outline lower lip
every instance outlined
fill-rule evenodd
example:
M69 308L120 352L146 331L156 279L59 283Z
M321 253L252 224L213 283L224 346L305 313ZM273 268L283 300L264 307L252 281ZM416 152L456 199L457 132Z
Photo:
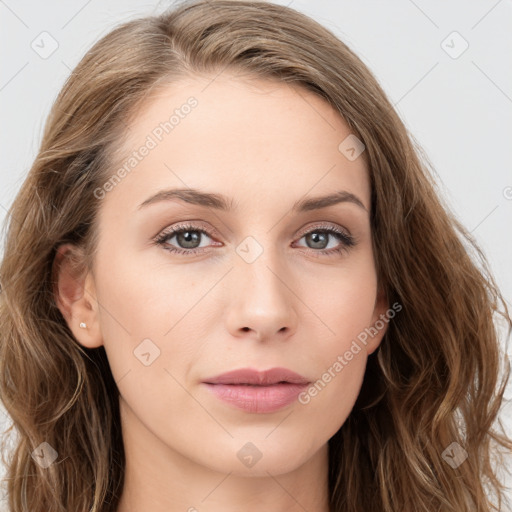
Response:
M289 405L296 400L301 391L305 390L308 385L304 384L281 383L267 386L239 385L215 384L205 383L209 390L220 399L242 410L253 413L271 413Z

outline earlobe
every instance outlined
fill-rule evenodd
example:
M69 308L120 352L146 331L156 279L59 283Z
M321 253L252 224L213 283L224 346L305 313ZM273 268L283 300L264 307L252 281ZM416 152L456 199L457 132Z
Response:
M52 269L55 301L75 338L80 344L88 348L97 348L103 344L100 328L94 288L94 283L91 275L84 266L83 254L81 249L71 244L60 245L57 250Z

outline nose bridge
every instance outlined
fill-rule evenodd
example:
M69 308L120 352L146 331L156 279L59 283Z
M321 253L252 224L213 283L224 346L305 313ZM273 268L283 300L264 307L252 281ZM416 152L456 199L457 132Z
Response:
M244 290L249 291L253 294L264 295L260 299L284 300L289 301L288 293L285 290L285 286L282 281L286 279L286 268L279 253L279 248L270 241L272 237L268 233L265 235L247 236L236 248L237 257L235 265L235 271L238 275L241 282L245 282Z
M296 315L294 295L289 288L289 273L286 268L286 263L280 254L279 248L271 242L272 236L268 234L262 235L248 236L238 244L235 250L237 254L234 261L233 280L235 289L230 291L230 329L244 329L249 328L259 332L261 337L270 336L284 328L293 329L296 321Z

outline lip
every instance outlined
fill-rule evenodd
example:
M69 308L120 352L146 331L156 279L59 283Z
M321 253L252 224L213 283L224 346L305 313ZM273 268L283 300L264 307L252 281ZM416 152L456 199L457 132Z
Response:
M283 382L294 384L308 384L309 382L306 378L301 375L286 368L277 367L262 372L252 368L243 368L224 373L217 376L205 379L203 382L211 384L238 384L267 385L277 384Z
M239 409L253 413L271 413L283 408L295 401L299 393L305 389L310 382L305 377L288 369L279 367L264 371L248 368L235 370L203 380L203 384L219 399Z

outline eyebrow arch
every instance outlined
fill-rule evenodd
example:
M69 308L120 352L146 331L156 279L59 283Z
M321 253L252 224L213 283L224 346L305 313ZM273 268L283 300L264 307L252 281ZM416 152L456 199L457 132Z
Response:
M163 201L171 201L177 199L192 204L216 209L224 211L233 211L236 207L233 198L229 199L223 195L215 193L208 193L195 189L188 188L186 189L172 189L159 191L139 205L139 210L152 204ZM292 208L292 212L303 212L321 209L336 204L346 202L355 204L366 211L368 211L360 199L355 195L347 191L337 191L337 192L324 196L312 198L307 198L297 201Z

